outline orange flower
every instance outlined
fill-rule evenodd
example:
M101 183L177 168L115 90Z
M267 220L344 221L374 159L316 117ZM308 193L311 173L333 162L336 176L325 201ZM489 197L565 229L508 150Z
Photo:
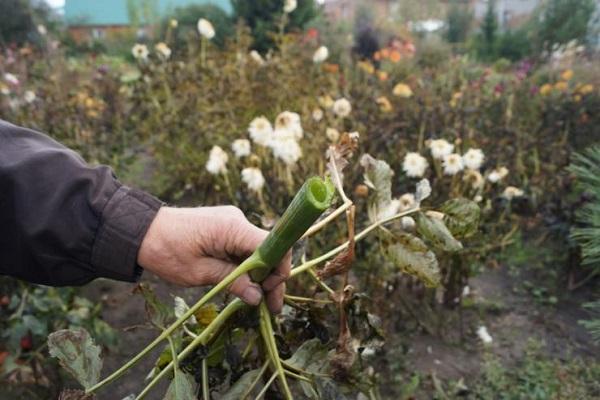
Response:
M385 81L387 80L389 76L387 72L385 71L378 71L377 74L380 81Z
M323 68L326 72L333 73L338 73L339 71L339 64L325 63L323 64Z
M381 50L381 57L385 59L385 58L389 58L390 56L390 50L387 48L385 48Z
M402 83L398 83L393 89L393 94L400 97L407 98L412 97L413 93L410 87L406 84Z
M376 51L373 56L374 59L378 61L381 60L381 53L380 51Z
M383 96L380 97L376 99L376 103L379 105L382 112L388 112L392 111L393 108L391 103L387 97Z
M394 63L396 63L400 61L402 57L399 51L395 50L391 51L389 56L390 60Z

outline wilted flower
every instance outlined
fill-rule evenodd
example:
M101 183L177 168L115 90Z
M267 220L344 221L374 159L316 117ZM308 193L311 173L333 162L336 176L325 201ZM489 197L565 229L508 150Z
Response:
M483 186L484 182L484 179L480 172L476 170L472 169L468 169L465 173L463 177L463 181L468 184L474 189L477 189Z
M155 49L161 59L166 60L170 58L171 54L171 49L164 42L160 42L155 45Z
M323 110L322 110L319 108L315 108L312 112L312 118L317 122L321 121L324 115Z
M35 101L36 97L36 93L30 90L27 90L24 94L24 99L26 103L31 103Z
M406 84L402 83L398 83L393 89L393 94L400 97L407 98L412 97L413 93L410 87Z
M251 50L249 54L252 60L258 64L261 65L263 65L265 61L258 51L254 50Z
M284 111L277 116L275 122L275 129L274 136L277 138L286 137L290 137L296 140L302 139L303 135L303 129L301 123L300 117L298 113L288 111Z
M206 19L202 18L200 18L197 24L197 28L201 36L205 37L205 38L210 40L211 39L215 36L215 30L211 22Z
M323 108L327 109L333 107L334 103L334 100L328 95L324 96L319 96L317 99L319 103Z
M147 46L143 44L136 43L133 47L132 50L132 54L135 59L142 60L146 60L148 56L149 52Z
M465 167L469 169L476 170L480 169L484 161L485 157L483 151L480 149L469 149L463 156L463 162Z
M169 24L171 28L176 28L178 25L178 20L176 19L170 19Z
M40 24L38 25L37 26L37 30L39 34L43 36L47 35L47 29L45 25Z
M379 105L382 112L388 112L392 111L393 108L391 103L387 97L383 96L380 97L376 99L376 103Z
M429 141L429 147L431 151L433 159L442 159L446 156L452 153L454 146L447 141L443 139L438 139Z
M416 206L416 202L414 194L410 193L407 193L403 195L398 199L398 211L401 212L407 211L414 208Z
M488 175L487 179L492 183L496 183L498 182L508 175L509 170L505 167L501 167L491 171Z
M403 163L403 169L407 176L412 177L422 177L424 174L428 166L428 161L422 156L418 153L414 152L409 152L405 157Z
M209 155L209 158L206 164L206 168L208 172L214 175L223 174L227 172L226 164L228 160L228 156L221 147L215 145L212 148Z
M297 7L297 0L285 0L283 9L285 13L290 13L294 11Z
M443 159L444 174L449 175L454 175L459 172L463 170L464 166L462 157L458 154L455 153L453 154L446 155Z
M313 62L316 63L320 63L324 61L328 58L329 54L329 49L325 46L321 46L314 52L313 57Z
M302 155L302 151L297 141L290 137L285 138L276 138L271 140L269 145L271 148L275 157L280 159L288 165L293 165L300 159Z
M337 139L338 141L340 135L338 130L334 128L328 127L326 130L326 135L328 139L332 142L337 142Z
M486 327L484 326L480 326L477 330L477 334L480 340L486 345L490 344L494 341L493 340Z
M507 200L511 200L516 197L521 197L524 195L524 191L521 189L517 188L513 186L507 186L504 191L502 195L502 197L506 198Z
M244 168L241 172L241 176L243 181L248 187L252 191L256 192L260 192L264 186L265 180L263 175L260 169L251 167L247 167L249 168Z
M254 118L249 125L248 132L252 140L256 143L260 145L265 146L269 145L270 141L273 136L273 129L271 124L269 120L263 116L259 116L261 117Z
M237 158L245 157L246 156L250 155L251 150L251 146L249 140L245 139L238 139L233 142L231 146L232 150Z
M340 98L333 103L333 110L336 115L343 118L349 116L352 110L352 107L349 101L345 98Z
M16 86L20 84L19 80L16 75L15 75L11 73L5 73L4 76L4 80L10 84Z

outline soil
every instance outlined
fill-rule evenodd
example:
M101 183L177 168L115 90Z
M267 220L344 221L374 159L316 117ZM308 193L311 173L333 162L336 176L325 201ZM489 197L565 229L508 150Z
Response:
M506 365L513 363L522 357L528 338L542 339L545 344L544 351L551 357L569 358L574 356L599 359L600 348L592 344L590 336L577 321L586 317L580 303L590 294L581 289L573 294L565 292L554 307L540 304L529 294L518 289L523 278L512 276L504 269L489 270L470 282L472 304L463 310L463 339L448 332L460 332L458 318L449 318L443 339L426 333L419 329L408 330L403 328L388 334L383 356L377 363L376 369L386 375L383 381L391 385L382 395L387 398L395 391L393 385L400 385L393 379L398 367L416 371L423 375L433 375L442 380L463 378L467 383L480 373L483 354L489 351L501 358ZM106 355L103 373L107 374L128 360L153 339L157 333L145 325L145 314L142 296L131 294L135 285L104 280L99 280L84 287L84 294L94 300L104 302L104 319L120 332L121 342L118 351ZM144 386L144 378L150 370L160 349L145 359L131 372L111 385L97 396L99 400L118 400L138 391ZM191 302L202 294L201 289L183 289L164 283L147 272L143 279L154 287L158 296L164 299L176 294ZM486 346L480 344L475 331L479 325L485 325L493 338L493 344ZM160 400L166 389L162 386L147 398ZM453 311L449 315L457 317L459 312Z

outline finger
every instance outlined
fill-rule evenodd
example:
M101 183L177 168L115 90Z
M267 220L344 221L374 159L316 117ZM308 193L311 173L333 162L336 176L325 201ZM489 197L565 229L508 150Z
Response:
M212 258L202 259L201 265L192 270L198 276L193 279L197 285L216 284L220 282L236 268L234 264L221 260ZM228 288L229 292L237 296L247 304L255 306L259 304L263 296L262 288L257 284L251 281L248 274L243 274L234 281Z
M283 282L289 277L291 270L291 261L292 255L290 250L285 256L280 263L272 273L263 281L262 286L265 291L270 291Z
M271 291L266 293L266 302L269 309L273 314L277 314L281 313L283 306L283 300L286 287L284 281L277 286Z
M237 221L237 223L231 228L232 230L230 235L226 239L226 250L228 254L236 256L247 256L254 252L259 245L264 241L268 234L268 231L259 228L249 222L245 218Z

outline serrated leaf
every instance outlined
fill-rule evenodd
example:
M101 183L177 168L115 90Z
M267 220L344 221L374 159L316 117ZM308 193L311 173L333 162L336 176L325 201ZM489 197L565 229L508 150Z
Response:
M144 298L146 311L152 324L162 330L174 316L174 312L172 308L161 302L157 297L151 288L144 284L140 284L136 287L135 292L141 293Z
M418 213L416 216L416 220L417 232L437 249L449 252L456 252L462 250L463 246L459 241L454 238L452 234L446 226L443 220L439 218L430 216L423 213Z
M445 224L454 237L462 239L463 238L467 238L475 234L478 230L481 212L479 206L473 201L463 198L456 198L447 201L441 206L440 211L445 214L444 219Z
M176 370L172 381L165 395L164 400L196 400L195 391L195 381L193 376L189 374Z
M177 319L178 319L184 315L189 309L188 305L183 298L179 297L180 296L175 296L174 299L174 314ZM192 315L188 320L188 322L192 324L196 324L197 323L196 319L194 315Z
M243 374L220 398L222 400L237 400L241 399L243 395L248 394L248 390L253 382L258 376L261 370L258 369L254 369Z
M377 160L368 154L364 154L359 162L365 170L364 177L366 185L373 189L373 196L369 200L368 214L371 222L378 221L381 213L389 209L392 202L391 182L394 172L386 162L382 160Z
M404 233L397 235L395 241L387 247L386 251L388 256L402 272L418 278L428 287L434 287L440 285L440 272L437 259L435 255L422 240L409 234Z
M62 366L86 389L90 388L98 382L102 367L101 348L95 344L88 332L84 329L80 328L75 330L61 330L51 333L48 337L48 345L50 355L57 358Z

